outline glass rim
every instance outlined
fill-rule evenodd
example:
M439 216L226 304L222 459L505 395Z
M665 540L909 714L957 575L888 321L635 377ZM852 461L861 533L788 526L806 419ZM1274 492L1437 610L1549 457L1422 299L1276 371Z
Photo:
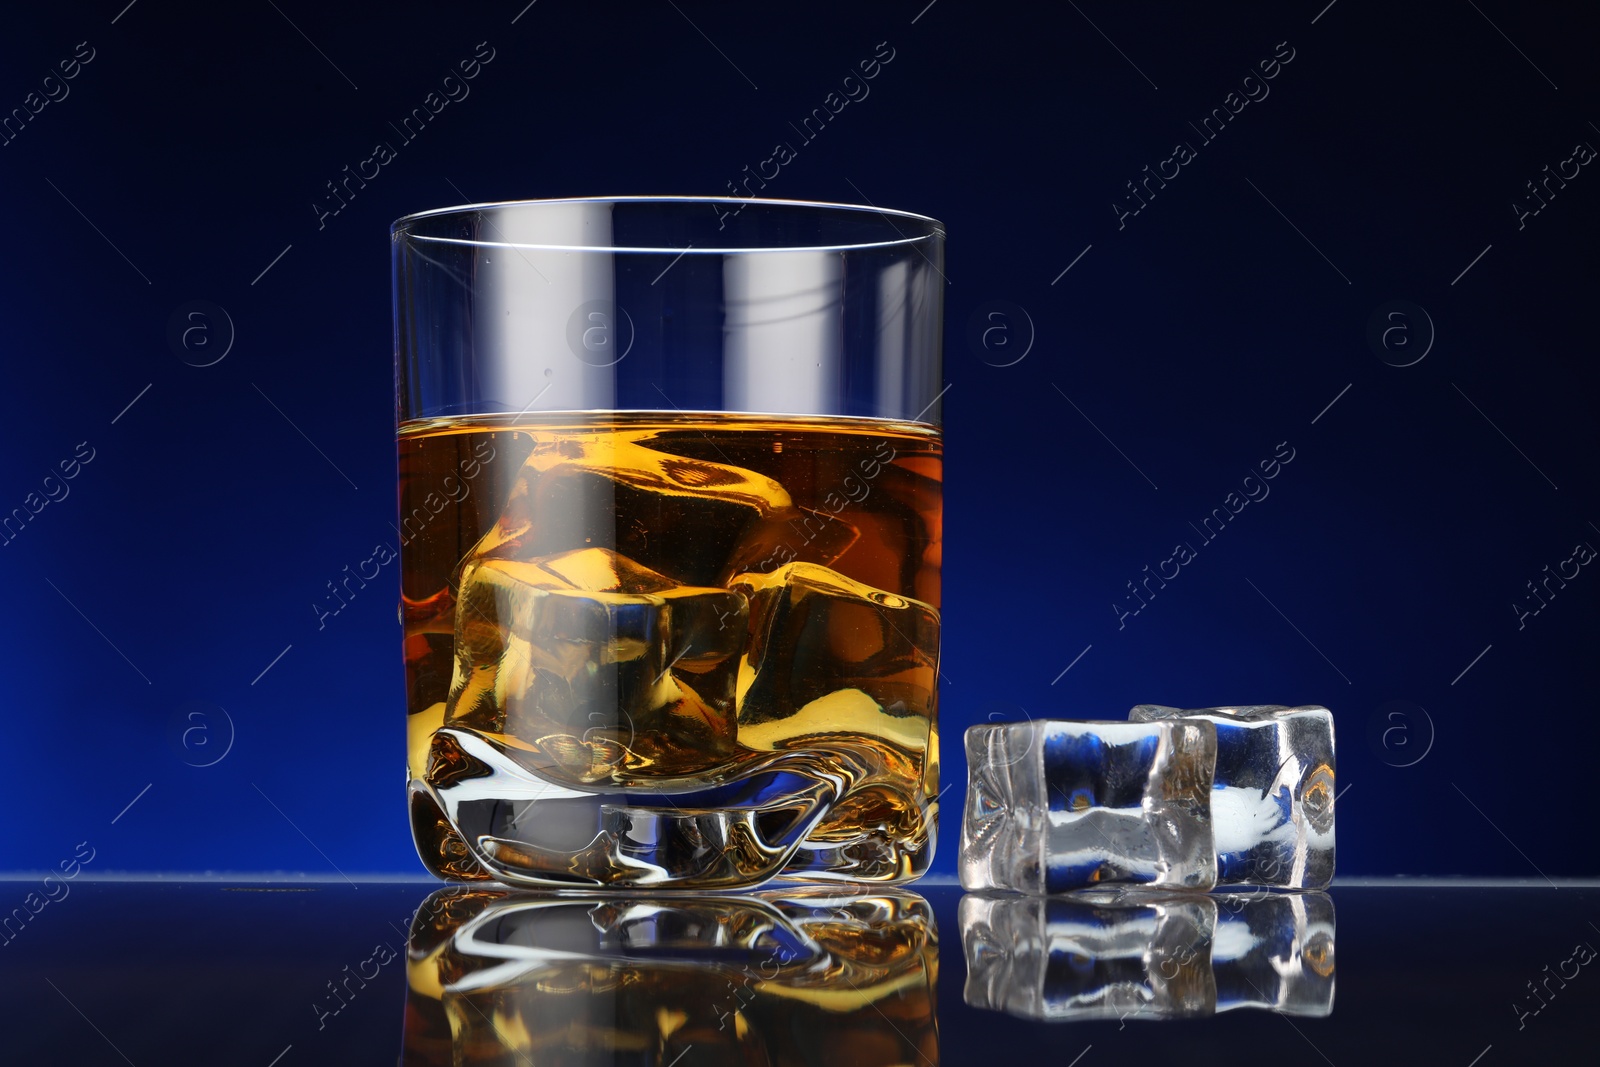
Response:
M424 210L399 217L390 226L391 237L414 241L468 246L567 252L718 255L787 252L829 252L912 246L944 239L945 225L938 219L908 211L864 205L822 201L744 197L675 195L626 195L490 201ZM856 212L880 216L898 236L882 241L812 245L708 246L626 246L610 244L554 244L443 237L412 232L411 226L423 221L504 209L566 204L734 204L784 208L823 209L844 212ZM916 224L923 232L907 237L894 225L894 217Z
M396 421L396 434L402 438L426 431L448 427L452 430L487 429L516 430L535 424L567 427L620 422L642 422L674 417L692 421L741 423L771 421L815 424L824 423L861 432L886 428L913 436L943 439L943 425L922 420L926 409L915 418L844 414L817 414L801 412L769 412L750 410L617 407L613 408L525 409L517 412L486 411L415 417ZM503 425L491 425L503 419Z

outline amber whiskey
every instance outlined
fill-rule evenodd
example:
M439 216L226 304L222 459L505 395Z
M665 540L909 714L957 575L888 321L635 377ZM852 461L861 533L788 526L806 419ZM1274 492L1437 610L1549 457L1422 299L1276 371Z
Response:
M919 424L857 418L626 412L518 418L477 416L408 424L399 438L401 563L413 830L424 863L441 876L577 885L750 884L776 873L898 881L927 869L936 817L941 458L938 432Z

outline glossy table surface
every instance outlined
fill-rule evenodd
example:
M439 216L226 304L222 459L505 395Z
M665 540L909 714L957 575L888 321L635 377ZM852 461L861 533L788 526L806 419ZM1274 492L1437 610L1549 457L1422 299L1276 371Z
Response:
M263 1067L441 1062L403 1049L408 1022L408 935L414 973L422 949L411 923L438 884L420 881L258 882L151 880L52 883L50 900L38 879L0 880L8 921L0 948L0 1003L7 1021L0 1043L5 1063L135 1064L229 1064ZM1448 883L1395 880L1336 885L1330 892L1337 915L1335 995L1325 1016L1242 1009L1202 1018L1161 1020L1144 1011L1101 1020L1031 1021L969 1005L957 885L918 882L910 899L929 933L920 1009L924 1030L907 1061L953 1064L1011 1062L1081 1067L1112 1063L1403 1063L1476 1064L1593 1062L1600 1026L1600 971L1591 961L1600 942L1600 887L1592 883ZM712 1043L581 1049L474 1048L465 1062L633 1064L897 1062L885 1043L851 1032L821 1053L816 1050L840 1009L826 1005L803 1028L745 1036L738 1049ZM727 960L683 953L679 930L674 983L719 979ZM906 1021L879 1001L859 1009L870 1026L905 1038ZM523 976L522 1000L569 994ZM649 989L633 989L631 1009L649 1008Z

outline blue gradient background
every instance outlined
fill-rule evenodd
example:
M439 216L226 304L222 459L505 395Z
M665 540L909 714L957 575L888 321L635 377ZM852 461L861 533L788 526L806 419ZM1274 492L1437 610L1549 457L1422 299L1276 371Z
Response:
M647 192L718 194L887 40L896 58L767 188L766 195L873 203L931 214L948 223L944 660L945 822L935 872L953 872L963 778L960 731L989 717L1122 717L1133 703L1322 702L1337 715L1342 874L1590 875L1599 577L1586 568L1520 629L1512 603L1584 540L1600 546L1591 307L1600 182L1585 169L1519 232L1511 202L1582 139L1600 145L1591 27L1569 8L1288 4L1110 5L817 4L764 12L733 4L449 4L200 6L109 1L12 12L0 48L0 108L16 107L85 39L96 58L0 152L9 239L0 296L7 382L0 509L9 513L85 440L95 457L0 553L6 596L6 869L49 869L90 839L97 871L416 872L404 814L402 691L394 568L319 630L312 606L328 582L393 538L395 476L387 224L402 213L469 200ZM1284 40L1296 58L1122 230L1111 203ZM483 40L496 58L322 230L312 203ZM1438 337L1421 363L1395 368L1366 343L1368 316L1397 298L1426 307ZM237 337L216 366L189 367L167 341L168 318L193 299L225 307ZM1284 441L1294 461L1209 545L1191 530ZM1138 615L1117 620L1126 587L1185 540L1199 553ZM1020 362L1008 367L968 337L992 301L1005 301ZM205 768L177 734L197 722L222 759Z

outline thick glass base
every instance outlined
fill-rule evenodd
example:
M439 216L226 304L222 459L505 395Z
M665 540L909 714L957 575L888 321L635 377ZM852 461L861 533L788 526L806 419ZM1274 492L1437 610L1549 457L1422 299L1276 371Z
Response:
M579 792L538 779L499 752L491 742L466 731L443 729L435 737L428 777L410 781L409 800L414 842L426 868L447 880L491 880L522 887L585 889L729 889L753 887L775 878L897 884L922 876L931 864L937 827L937 799L913 798L881 780L858 783L862 768L833 754L789 753L765 758L754 770L717 789L688 792Z

